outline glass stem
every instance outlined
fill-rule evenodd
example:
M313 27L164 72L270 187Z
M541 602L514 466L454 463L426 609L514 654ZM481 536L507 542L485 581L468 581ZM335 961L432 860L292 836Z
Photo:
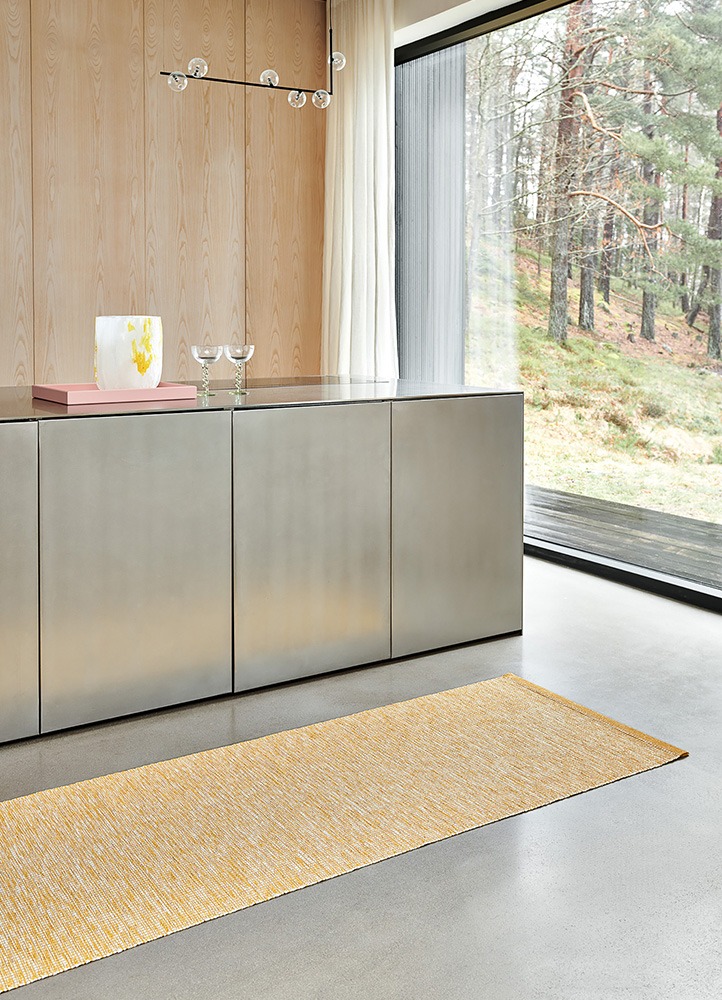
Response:
M235 390L236 394L242 394L242 366L240 363L236 363L235 368Z
M202 366L202 391L204 395L209 395L209 369L208 365L204 363Z

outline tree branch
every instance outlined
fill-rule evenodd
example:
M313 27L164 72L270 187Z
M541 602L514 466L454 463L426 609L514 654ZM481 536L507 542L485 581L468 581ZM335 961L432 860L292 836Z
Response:
M641 233L643 230L650 231L657 231L668 228L666 223L662 222L654 224L650 224L642 222L635 216L616 201L608 196L601 193L587 190L569 191L569 197L592 197L602 200L611 205L631 221Z
M708 41L718 42L720 38L701 32L685 21L679 13L675 11L675 16L683 26L686 29L701 39Z
M695 92L694 88L686 89L682 91L672 93L660 92L648 89L636 89L622 86L603 79L589 81L589 83L594 85L608 88L623 93L645 96L654 96L671 98L688 95Z
M569 191L569 197L590 197L599 199L610 205L618 211L634 225L639 234L646 252L652 264L652 271L661 274L654 264L654 256L648 242L646 233L664 230L668 232L671 237L682 239L669 228L666 222L654 224L648 224L643 222L617 202L608 196L601 193L587 190Z
M594 130L615 140L621 142L623 136L606 128L599 124L596 118L586 95L583 91L577 90L572 93L572 98L579 97L583 102L586 114Z

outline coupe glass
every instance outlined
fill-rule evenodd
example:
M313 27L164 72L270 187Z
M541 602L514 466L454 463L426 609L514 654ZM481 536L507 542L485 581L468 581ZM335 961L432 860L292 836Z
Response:
M209 383L209 365L216 363L223 355L223 346L201 345L192 345L191 350L193 358L202 366L202 388L198 395L207 398L216 394L210 392Z
M251 358L254 352L254 345L244 344L233 344L229 345L225 345L224 349L227 359L235 365L235 389L230 391L232 395L242 395L246 393L242 386L242 371L243 367Z

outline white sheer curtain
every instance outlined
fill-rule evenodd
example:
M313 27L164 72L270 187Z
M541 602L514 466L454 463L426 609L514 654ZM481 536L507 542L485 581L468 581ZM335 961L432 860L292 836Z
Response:
M334 47L347 55L347 67L334 78L334 99L327 113L326 191L322 368L325 374L387 379L399 377L394 292L394 136L393 0L336 0L333 4Z

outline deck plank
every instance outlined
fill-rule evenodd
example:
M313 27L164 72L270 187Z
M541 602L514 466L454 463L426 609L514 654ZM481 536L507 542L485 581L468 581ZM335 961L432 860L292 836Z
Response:
M528 484L526 492L525 532L528 537L580 550L685 579L722 590L722 525L544 488Z

